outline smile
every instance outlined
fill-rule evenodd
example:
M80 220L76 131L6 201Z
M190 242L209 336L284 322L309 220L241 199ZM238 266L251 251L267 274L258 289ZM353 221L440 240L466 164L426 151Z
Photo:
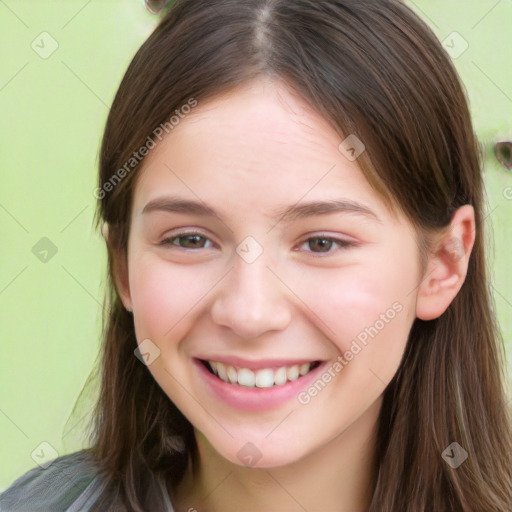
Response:
M305 375L320 365L318 361L296 365L266 368L261 368L257 370L230 365L215 361L202 361L203 363L210 372L226 383L238 386L250 388L264 388L279 387L296 380Z

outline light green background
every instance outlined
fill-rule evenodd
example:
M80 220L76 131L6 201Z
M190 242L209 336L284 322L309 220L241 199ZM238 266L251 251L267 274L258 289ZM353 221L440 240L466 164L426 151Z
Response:
M81 422L65 436L64 427L95 360L98 351L106 256L100 239L92 227L98 148L108 109L119 82L131 58L159 20L146 11L141 0L0 0L1 65L0 70L0 219L2 247L0 258L0 318L1 330L0 389L0 489L7 487L14 479L37 464L30 456L42 442L50 443L59 456L81 448ZM493 141L512 137L512 0L418 0L408 2L431 26L441 40L445 40L459 52L468 44L468 49L454 60L467 88L478 134L486 150L485 172L489 198L487 228L494 231L495 251L489 255L495 274L494 287L497 312L512 360L512 275L510 271L512 200L505 199L504 190L512 185L512 174L499 166L492 153ZM31 251L34 245L45 236L57 247L57 253L44 263ZM59 48L45 59L38 54L50 51L53 38ZM454 30L464 39L451 35Z

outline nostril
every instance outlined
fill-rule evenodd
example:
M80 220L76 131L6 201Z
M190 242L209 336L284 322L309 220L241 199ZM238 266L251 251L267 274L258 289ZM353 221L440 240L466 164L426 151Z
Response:
M512 141L502 141L496 143L494 147L495 156L500 163L504 168L508 170L512 170Z

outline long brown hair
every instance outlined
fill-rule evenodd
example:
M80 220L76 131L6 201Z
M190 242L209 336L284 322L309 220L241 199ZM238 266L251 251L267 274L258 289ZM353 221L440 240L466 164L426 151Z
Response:
M424 236L449 224L454 210L467 203L474 206L477 226L476 239L464 285L446 312L434 321L415 320L399 370L386 389L379 422L375 467L376 481L369 512L426 511L504 512L512 510L512 454L510 412L506 403L503 343L495 320L484 257L485 233L484 203L480 148L474 133L465 93L448 55L427 25L400 0L177 0L134 57L122 81L109 114L100 153L98 225L108 222L109 285L101 360L101 389L95 412L91 451L110 486L102 503L121 510L145 511L151 499L151 483L157 480L172 486L181 480L189 459L197 456L192 426L164 393L146 368L133 354L137 345L132 315L123 308L115 284L119 269L126 260L132 195L143 161L133 161L133 152L154 140L156 127L168 126L172 114L193 99L199 103L251 80L268 77L284 81L342 134L357 134L367 148L358 161L367 179L387 201L399 207ZM469 453L467 460L455 470L442 459L443 450L456 441Z

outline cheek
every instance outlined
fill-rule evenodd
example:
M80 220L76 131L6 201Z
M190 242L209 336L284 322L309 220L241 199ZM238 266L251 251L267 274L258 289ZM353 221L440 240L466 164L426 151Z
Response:
M130 288L134 310L136 336L138 340L149 338L157 341L165 338L174 337L185 326L187 317L200 303L209 288L208 284L212 277L206 269L199 270L194 266L178 266L154 257L147 256L133 261L130 270Z
M318 318L316 323L333 343L341 354L349 351L348 357L364 359L366 364L375 367L392 367L397 365L403 352L412 323L415 317L415 296L413 292L419 275L419 270L414 259L405 257L399 258L390 251L387 255L381 252L379 258L373 258L353 266L315 273L302 282L301 289L304 297L309 297L305 301Z

